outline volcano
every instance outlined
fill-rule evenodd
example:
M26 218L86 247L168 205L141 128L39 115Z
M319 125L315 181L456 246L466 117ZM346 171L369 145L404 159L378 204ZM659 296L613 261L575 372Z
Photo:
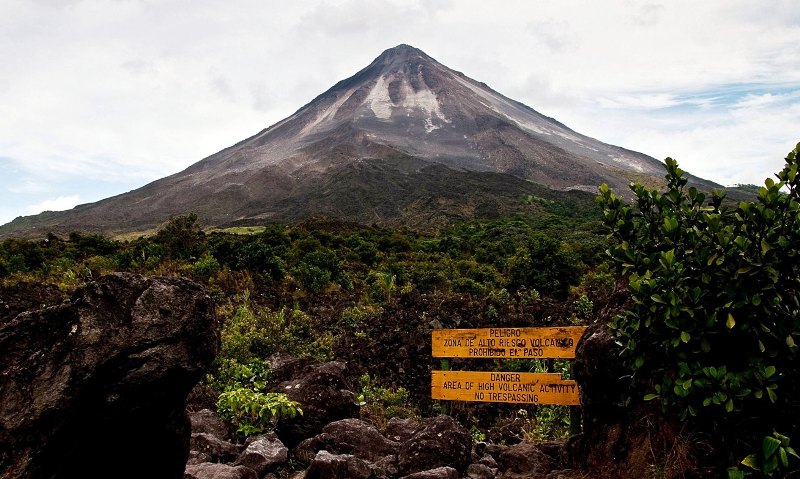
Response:
M0 236L26 236L79 231L112 234L151 230L173 216L195 212L203 224L214 226L292 222L313 218L383 225L415 225L434 226L462 219L500 216L536 209L537 199L557 198L597 192L597 186L605 182L618 191L626 191L630 181L661 181L664 172L662 163L652 157L592 139L440 63L415 47L400 45L382 52L370 65L321 94L292 115L249 138L200 161L181 172L120 195L62 212L47 212L31 217L21 217L0 228ZM694 182L705 189L719 186L695 177Z

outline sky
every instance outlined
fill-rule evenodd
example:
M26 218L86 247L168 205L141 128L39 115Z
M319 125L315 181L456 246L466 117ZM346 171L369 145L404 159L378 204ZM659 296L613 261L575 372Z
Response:
M414 45L442 63L589 136L662 159L672 156L684 170L724 185L759 184L782 168L784 156L800 141L800 1L736 1L531 0L494 2L465 0L340 1L192 0L1 0L0 11L0 223L45 210L60 210L125 192L178 171L285 118L336 83L362 69L384 50L402 43Z

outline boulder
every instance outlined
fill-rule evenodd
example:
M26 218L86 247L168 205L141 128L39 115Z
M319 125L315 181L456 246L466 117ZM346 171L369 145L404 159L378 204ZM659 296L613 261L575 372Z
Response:
M553 470L553 463L552 459L535 445L531 443L521 442L505 449L500 455L498 462L502 471L504 471L504 477L524 477L534 475L543 475Z
M304 479L331 479L335 478L360 479L367 479L374 475L370 467L365 461L351 455L335 455L323 450L318 453L305 473Z
M82 477L153 478L180 478L188 457L190 424L185 412L186 396L214 358L219 347L220 324L214 314L213 303L200 286L188 280L173 278L151 278L138 275L119 273L104 277L77 290L68 303L20 314L0 325L0 474L4 479L37 477L56 478Z
M247 447L236 460L235 465L243 465L255 471L260 478L288 460L288 449L278 438L274 433L254 437L249 439Z
M329 444L334 445L338 453L346 453L371 462L375 462L389 455L396 454L400 447L400 443L387 439L375 428L369 424L359 419L343 419L327 425L323 428L323 434L327 435Z
M420 422L406 418L391 418L388 422L385 432L385 436L389 439L398 442L404 442L408 440L420 431L423 427Z
M322 433L310 438L306 439L302 441L293 449L292 454L294 458L305 464L310 464L314 459L319 451L325 450L328 451L335 450L336 446L330 437L326 433Z
M470 465L467 469L466 473L468 479L493 479L496 477L497 469L495 468L491 468L484 464L479 463L475 463Z
M599 322L590 325L578 344L573 371L580 388L584 429L583 433L570 438L564 448L568 465L594 470L596 474L621 478L640 478L650 473L651 465L665 459L662 454L667 451L681 451L688 454L690 447L679 447L681 432L684 425L673 416L663 414L657 403L645 403L640 399L634 399L622 407L624 394L629 388L622 378L631 373L622 367L619 357L619 348L605 323ZM676 464L692 464L691 457L683 457L679 460L673 457Z
M227 424L215 413L208 409L202 409L202 410L190 413L189 417L191 424L191 429L193 433L206 433L221 439L227 439L229 436L229 429Z
M458 472L463 472L471 462L472 439L468 431L450 416L440 416L422 421L421 426L414 435L402 443L398 456L400 470L406 474L428 470L446 466L455 468Z
M226 462L233 461L240 453L243 448L210 434L204 433L192 433L190 441L190 451L194 451L205 454L211 458L211 462Z
M233 466L225 464L215 463L203 463L195 465L187 465L183 477L185 479L258 479L259 477L255 471L243 466Z
M187 462L187 465L195 465L204 463L208 462L212 462L212 458L207 454L201 452L195 451L190 450L189 455Z
M289 361L283 368L291 368L297 376L293 379L284 381L271 388L272 392L285 393L290 399L300 403L303 414L291 420L282 421L276 431L281 440L292 448L301 441L318 434L325 425L334 421L358 416L359 408L355 403L354 394L347 389L348 385L344 375L346 368L345 363L337 361L322 363L312 363L297 369L297 363ZM284 376L284 370L279 369L274 373L276 377Z
M576 348L576 356L573 366L573 374L580 387L582 411L584 418L584 429L591 433L592 429L617 418L626 413L617 405L623 403L621 393L626 389L620 378L631 373L623 370L619 358L619 346L615 343L607 324L601 322L597 322L590 325L584 333Z
M401 479L458 479L459 477L458 471L450 467L440 467L432 469L413 473L402 477Z

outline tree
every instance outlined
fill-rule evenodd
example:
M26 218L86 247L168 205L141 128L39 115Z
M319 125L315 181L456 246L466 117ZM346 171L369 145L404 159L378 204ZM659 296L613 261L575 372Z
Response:
M755 201L744 201L733 207L724 206L724 194L713 190L710 198L687 183L684 173L670 157L666 161L667 191L662 193L637 184L631 186L636 199L633 207L603 185L598 200L604 208L604 220L617 244L607 251L628 279L633 306L612 321L612 328L623 351L623 361L632 373L634 390L649 400L656 400L703 430L746 440L772 433L772 427L796 434L800 420L796 412L798 389L797 343L800 337L800 208L798 166L800 144L787 157L784 169L777 174L777 182L767 178Z

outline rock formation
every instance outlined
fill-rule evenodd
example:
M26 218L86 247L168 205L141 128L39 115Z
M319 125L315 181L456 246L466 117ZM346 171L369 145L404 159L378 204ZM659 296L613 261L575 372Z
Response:
M5 479L28 478L181 478L187 460L190 426L185 410L186 396L213 359L219 347L220 326L214 314L212 302L199 285L185 279L144 277L140 275L117 273L88 284L74 293L70 302L19 314L0 325L0 477Z

